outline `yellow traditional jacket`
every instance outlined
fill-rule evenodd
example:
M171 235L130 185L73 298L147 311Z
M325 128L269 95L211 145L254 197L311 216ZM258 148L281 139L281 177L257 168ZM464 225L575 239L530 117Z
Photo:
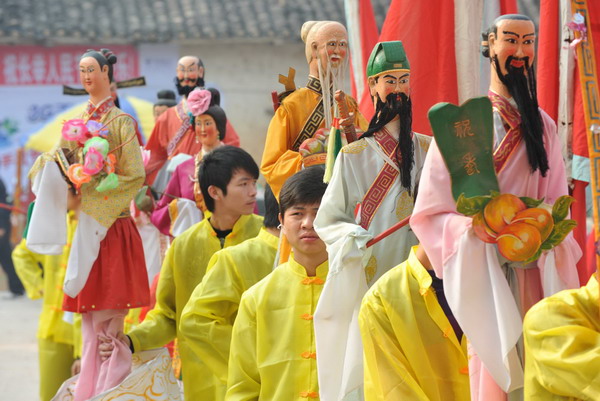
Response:
M414 246L407 260L382 276L366 294L363 299L359 315L359 324L364 347L365 375L365 401L409 400L414 401L440 401L445 400L470 401L470 395L466 341L459 342L450 323L440 305L432 287L432 278L417 258Z
M241 297L244 292L272 272L278 245L278 237L270 233L263 227L257 237L248 240L239 245L224 249L214 254L209 263L205 277L192 294L183 312L179 329L186 342L203 363L198 368L203 371L202 377L215 376L220 381L224 396L226 387L229 354L233 325L237 314ZM202 400L209 400L205 396Z
M77 224L77 220L73 212L69 212L67 228L67 243L61 255L43 255L35 253L27 248L25 238L13 250L12 256L16 272L23 284L30 299L37 299L43 297L42 311L40 315L37 337L63 344L77 345L81 343L81 333L76 331L74 324L68 323L63 319L62 303L64 295L62 287L63 283L72 240ZM75 356L81 355L79 345L76 349Z
M314 330L312 318L328 272L328 261L318 266L315 277L308 277L305 268L296 262L292 256L289 261L279 266L270 274L243 294L233 329L229 363L227 394L225 399L229 401L246 400L291 400L319 399Z
M199 376L198 367L202 363L190 349L185 338L179 338L178 327L182 311L197 285L202 281L210 258L220 249L238 244L257 235L262 225L262 217L255 215L244 215L236 222L231 233L226 237L222 245L208 219L205 219L190 228L175 239L167 252L160 274L157 290L155 307L147 315L143 322L128 333L136 352L163 346L177 337L180 357L181 357L185 396L186 400L201 400L216 391L216 380L212 377L206 378Z
M305 127L314 134L318 128L324 128L324 118L318 126L313 126L307 121L315 109L321 99L321 84L317 78L310 76L307 87L297 89L284 99L272 118L267 133L261 165L261 171L277 199L279 199L279 193L286 180L302 168L302 159L294 145L297 139ZM368 128L368 123L359 111L356 101L351 96L346 96L349 111L355 113L355 126L364 131Z
M524 337L526 358L524 395L526 401L553 401L600 400L600 325L599 290L597 278L593 275L587 285L579 289L563 291L542 300L529 310L524 321Z

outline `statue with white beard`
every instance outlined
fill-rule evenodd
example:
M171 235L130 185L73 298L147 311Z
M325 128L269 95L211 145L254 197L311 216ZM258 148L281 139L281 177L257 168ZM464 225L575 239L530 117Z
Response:
M303 142L312 138L320 128L330 129L334 117L340 117L334 112L337 107L333 98L335 93L341 89L346 75L348 44L347 32L343 25L334 21L308 21L302 25L301 36L305 44L306 59L309 64L309 75L306 87L295 90L283 99L269 125L261 167L261 171L278 199L280 190L286 180L301 169L303 165L299 149ZM357 130L366 130L368 123L360 113L356 101L349 96L345 96L345 102L350 113L348 117L340 120L341 127L347 132L353 124Z

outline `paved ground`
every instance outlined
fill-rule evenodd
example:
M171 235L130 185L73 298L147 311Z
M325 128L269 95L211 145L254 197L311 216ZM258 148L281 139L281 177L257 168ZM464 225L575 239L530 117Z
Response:
M39 313L41 309L41 300L32 301L24 296L14 299L5 299L10 293L6 291L0 291L0 400L21 401L32 401L39 400L38 391L39 379L37 355L37 347L36 332L38 324Z

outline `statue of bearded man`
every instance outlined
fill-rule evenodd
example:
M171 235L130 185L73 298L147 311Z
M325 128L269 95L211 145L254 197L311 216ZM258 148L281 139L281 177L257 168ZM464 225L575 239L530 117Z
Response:
M278 199L280 190L286 180L302 168L302 157L298 151L303 142L314 137L315 133L321 128L330 128L334 117L340 117L334 113L333 95L342 88L345 77L348 57L348 39L345 27L340 23L333 21L309 21L302 24L301 37L305 44L305 53L309 68L309 75L306 87L297 89L283 99L269 126L261 167L261 171ZM347 95L344 101L350 113L348 117L341 120L340 124L345 128L354 125L357 129L365 130L368 124L358 110L357 102Z
M469 342L469 369L472 401L523 400L523 363L529 358L523 353L522 316L538 301L560 290L579 286L576 264L582 254L571 233L556 247L544 251L538 259L530 263L509 261L497 253L496 245L485 243L473 235L472 218L458 214L451 193L451 178L435 140L428 153L421 177L419 192L410 223L426 252L438 277L443 278L446 297L452 311ZM560 142L554 121L538 106L534 70L536 30L533 21L525 15L511 14L498 17L483 35L482 54L491 61L491 80L488 94L493 110L493 157L500 193L543 200L552 205L559 197L569 194Z
M182 97L181 101L175 106L171 107L158 118L145 149L150 151L150 157L145 167L146 173L146 183L151 184L157 191L162 191L167 184L169 173L161 170L166 163L179 154L190 155L178 161L181 162L195 155L201 150L202 144L197 140L191 121L186 97L197 87L204 88L205 67L200 57L188 55L180 58L177 64L176 76L174 80L178 92ZM239 136L228 121L225 136L223 142L228 145L239 146L240 142ZM170 172L177 166L173 165L167 168ZM158 179L159 170L161 172Z

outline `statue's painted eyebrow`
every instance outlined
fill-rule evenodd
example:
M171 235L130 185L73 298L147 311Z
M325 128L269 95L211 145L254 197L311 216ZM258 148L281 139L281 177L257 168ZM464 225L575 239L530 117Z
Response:
M386 75L384 75L383 78L389 78L396 79L396 77L388 74ZM401 79L405 77L409 76L409 73L406 73L404 74L397 79Z
M192 66L196 65L196 62L193 62L192 60L191 64L190 64L187 66L181 63L178 63L179 66L186 68L188 68Z
M520 35L514 32L510 31L503 31L504 34L509 34L514 35L519 38L520 38Z
M518 38L522 37L518 34L514 32L510 31L503 31L504 34L514 35ZM530 36L535 36L535 33L528 33L523 35L523 38Z

